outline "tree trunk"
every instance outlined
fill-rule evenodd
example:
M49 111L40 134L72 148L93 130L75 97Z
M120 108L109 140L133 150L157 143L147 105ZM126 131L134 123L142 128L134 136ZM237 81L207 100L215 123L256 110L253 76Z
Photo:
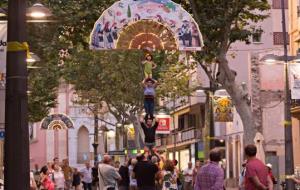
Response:
M120 134L121 136L120 131L120 127L116 126L115 130L116 128L115 132L116 130L115 142L116 150L120 150Z
M251 108L251 105L248 100L248 92L245 92L235 81L235 72L230 69L228 63L228 61L226 57L226 53L222 53L218 56L219 66L219 71L218 80L226 90L228 92L232 99L234 105L241 118L243 124L244 132L244 143L247 144L253 144L254 142L254 138L257 131L254 120L253 115Z
M130 120L133 124L135 132L135 137L136 145L137 149L141 149L142 147L141 139L144 139L144 134L143 132L138 118L135 114L131 113L130 116Z

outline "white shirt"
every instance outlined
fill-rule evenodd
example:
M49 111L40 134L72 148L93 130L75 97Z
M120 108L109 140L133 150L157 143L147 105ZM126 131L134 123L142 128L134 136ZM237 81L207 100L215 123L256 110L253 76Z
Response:
M184 177L184 181L187 182L191 182L193 179L193 169L191 168L192 169L186 168L183 172Z
M55 171L53 172L54 178L55 187L59 189L60 188L64 188L65 181L63 172L59 171Z
M82 181L86 183L92 183L92 168L89 168L89 169L85 167L85 169L84 167L81 171L80 169L80 172L83 176Z
M129 167L129 172L130 182L130 186L137 186L137 180L132 177L133 170L133 166L131 164Z

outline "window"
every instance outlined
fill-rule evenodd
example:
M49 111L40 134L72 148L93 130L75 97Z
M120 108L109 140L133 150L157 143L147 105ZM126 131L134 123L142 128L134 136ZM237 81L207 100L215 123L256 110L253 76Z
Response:
M262 30L260 29L258 30L256 30L252 35L252 42L255 43L261 43L262 41Z
M188 117L189 120L188 123L189 121L188 126L189 128L196 127L196 115L194 114L189 114Z
M180 115L178 118L178 130L183 130L184 128L184 127L185 121L184 123L185 119L185 115Z
M281 9L281 0L273 0L272 7L274 9ZM288 9L288 0L284 0L284 8L287 9Z
M273 44L276 45L283 45L283 32L274 32L273 35ZM287 32L286 34L287 44L289 44L289 36Z

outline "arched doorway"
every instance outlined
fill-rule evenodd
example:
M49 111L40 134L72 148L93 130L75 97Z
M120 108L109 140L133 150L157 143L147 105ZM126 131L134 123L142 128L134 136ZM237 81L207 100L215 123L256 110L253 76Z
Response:
M84 126L81 126L79 130L78 131L77 152L77 163L84 163L90 159L89 142L89 133L88 129Z

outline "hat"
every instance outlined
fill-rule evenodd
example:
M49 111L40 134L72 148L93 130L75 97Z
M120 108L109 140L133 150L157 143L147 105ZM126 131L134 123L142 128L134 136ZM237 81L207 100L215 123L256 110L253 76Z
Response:
M272 164L269 163L265 165L267 166L267 167L271 169L272 169Z

